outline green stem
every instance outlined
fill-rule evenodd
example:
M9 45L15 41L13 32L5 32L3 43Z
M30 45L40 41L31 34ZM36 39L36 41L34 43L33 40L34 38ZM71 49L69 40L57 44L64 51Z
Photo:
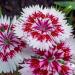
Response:
M0 6L0 17L2 14L2 10Z

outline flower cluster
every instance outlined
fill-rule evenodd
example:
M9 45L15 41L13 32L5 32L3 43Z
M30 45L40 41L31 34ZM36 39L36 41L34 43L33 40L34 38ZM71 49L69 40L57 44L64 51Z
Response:
M25 74L32 75L73 75L74 71L73 69L73 65L71 63L71 50L69 46L66 42L64 42L66 39L70 37L72 30L71 26L69 26L65 17L65 14L60 11L55 9L56 8L50 7L52 8L43 8L42 6L36 5L37 6L28 7L24 8L21 16L17 21L15 16L11 22L9 18L1 16L0 21L0 73L5 72L3 73L12 72L16 70L16 65L21 64L22 69L19 70L19 72L23 75L27 75ZM21 55L26 55L26 57L21 57ZM26 59L23 63L23 58ZM28 56L28 52L30 52L29 55L31 56ZM27 52L24 53L23 50ZM32 50L31 52L27 50ZM23 54L19 54L22 52Z
M30 75L73 75L73 69L72 69L70 61L71 57L70 49L69 45L66 45L68 44L64 42L66 39L70 37L72 30L71 26L69 26L65 17L65 14L60 11L55 9L56 8L50 7L52 8L43 8L42 6L36 5L37 6L32 6L31 8L31 6L24 9L23 8L23 12L21 16L17 22L14 28L14 33L19 37L26 41L26 42L29 46L33 48L33 53L34 51L35 55L31 56L31 58L24 62L25 63L20 65L23 67L21 70L18 71L23 75L24 75L28 73Z
M5 16L6 17L1 16L0 23L0 74L2 72L6 73L7 72L11 72L9 71L13 72L13 70L16 70L16 64L17 66L19 62L20 63L22 59L21 58L19 54L24 47L25 47L25 43L19 38L16 37L13 32L14 23L14 22L13 21L15 20L15 16L12 22L13 22L13 23L10 23L10 18L8 18Z

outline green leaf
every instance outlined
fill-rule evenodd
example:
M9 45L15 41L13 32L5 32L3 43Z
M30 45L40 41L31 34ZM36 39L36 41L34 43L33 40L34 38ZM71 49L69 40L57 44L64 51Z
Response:
M58 1L54 2L54 4L64 7L68 7L68 6L72 7L73 10L75 10L75 1Z
M67 13L66 14L66 15L70 13L72 9L72 6L70 5L63 9L63 12Z

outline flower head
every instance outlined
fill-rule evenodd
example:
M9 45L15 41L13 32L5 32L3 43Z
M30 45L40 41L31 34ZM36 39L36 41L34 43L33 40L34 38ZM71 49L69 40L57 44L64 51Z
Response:
M67 38L71 35L71 26L68 26L68 24L66 20L65 21L65 16L61 11L55 10L57 9L50 7L52 8L45 8L43 9L42 5L41 7L37 5L36 6L32 6L31 8L31 6L24 9L23 10L22 16L20 17L19 21L16 25L14 29L15 30L14 33L16 33L17 36L22 37L26 40L30 47L31 45L33 48L42 49L40 50L49 49L51 47L52 49L53 45L57 45L55 44L60 42L61 39L61 41L66 39ZM19 30L19 34L18 32Z
M36 52L36 56L31 56L33 57L26 62L24 63L30 65L27 67L31 68L30 73L32 71L33 74L31 75L60 75L58 74L63 75L72 75L72 68L70 68L70 63L69 65L71 57L70 50L70 48L66 46L65 47L65 43L61 43L59 44L53 48L52 48L47 51L35 50L37 49L33 50ZM23 70L22 72L24 72Z
M7 72L11 72L9 71L13 72L13 70L16 70L16 65L18 65L19 61L20 63L22 59L19 54L21 50L25 47L25 43L20 39L15 36L13 32L14 22L12 22L16 19L14 17L11 23L10 22L10 18L8 18L5 16L6 17L1 16L0 21L0 70L0 74L2 72L6 73ZM1 65L5 65L3 66L1 66Z

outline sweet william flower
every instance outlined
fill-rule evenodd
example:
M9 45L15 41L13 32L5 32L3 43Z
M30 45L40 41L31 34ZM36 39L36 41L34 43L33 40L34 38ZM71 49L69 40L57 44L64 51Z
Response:
M66 19L65 18L65 14L61 12L63 11L56 10L55 8L52 7L50 8L45 8L43 9L42 5L41 7L38 5L35 6L30 6L23 9L23 12L21 16L16 24L14 28L14 34L15 32L18 37L22 37L29 45L29 46L33 46L31 47L36 48L42 50L46 50L44 49L48 50L48 49L53 47L53 46L57 44L55 43L60 43L60 41L65 40L67 37L68 39L71 34L71 29L72 29L70 25L69 27Z
M32 58L24 62L26 63L22 64L25 66L21 66L24 68L20 69L20 71L19 72L23 75L25 75L27 71L29 72L30 70L30 75L73 75L73 71L70 64L69 65L71 57L70 50L69 46L65 45L65 43L63 42L59 44L56 44L58 45L53 47L55 48L50 48L47 52L46 50L42 51L40 50L34 49L34 52L37 54L34 56L32 56ZM28 67L26 70L26 65ZM29 67L29 71L28 69Z
M15 16L11 22L10 23L10 18L8 17L7 19L7 16L3 16L5 17L1 16L0 19L0 73L4 72L5 73L16 71L16 67L18 66L18 63L22 62L23 59L21 58L20 54L21 50L25 47L26 44L19 38L16 37L13 32L13 28L16 20L16 18Z

